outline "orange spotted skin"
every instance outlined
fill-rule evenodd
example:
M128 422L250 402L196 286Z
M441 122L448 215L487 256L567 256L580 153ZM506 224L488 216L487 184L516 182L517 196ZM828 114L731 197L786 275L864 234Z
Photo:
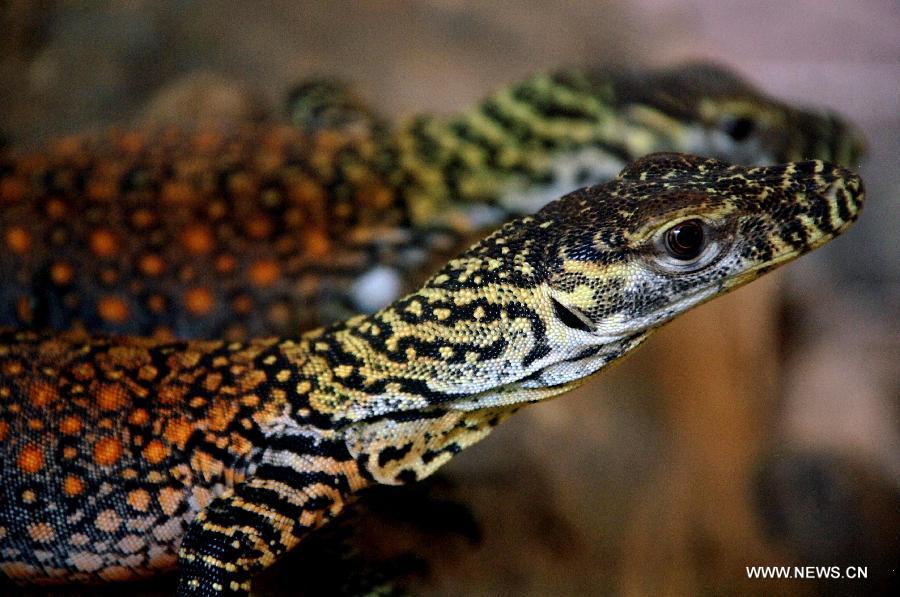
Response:
M384 148L376 137L332 130L306 133L294 126L250 123L233 132L209 129L191 133L167 130L146 134L113 130L98 138L81 137L61 140L42 153L0 160L0 324L39 329L85 329L107 333L186 338L239 338L270 334L289 335L357 309L347 302L347 289L356 275L378 263L388 263L402 271L420 263L429 239L395 227L405 219L395 193L375 166L376 157L384 161Z
M0 442L0 551L3 555L0 572L13 579L29 579L41 582L94 582L135 579L175 567L178 542L202 508L253 472L266 474L260 462L261 451L284 426L285 412L295 413L292 425L303 425L316 441L302 450L319 473L307 489L322 507L309 507L294 533L314 527L343 506L343 497L367 484L343 444L328 441L330 418L314 415L299 393L297 367L304 349L291 342L260 341L238 345L221 342L165 343L151 340L90 338L77 333L55 336L0 330ZM288 437L281 440L282 448L292 444Z

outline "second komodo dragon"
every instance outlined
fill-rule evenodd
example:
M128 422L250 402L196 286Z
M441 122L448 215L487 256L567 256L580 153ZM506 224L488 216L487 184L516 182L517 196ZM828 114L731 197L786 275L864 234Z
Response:
M499 90L472 108L452 117L420 116L394 131L383 125L343 89L323 83L302 85L291 99L295 127L270 122L249 124L234 131L207 129L191 132L113 129L107 136L62 138L41 152L14 152L0 160L0 324L39 330L83 329L94 332L186 339L285 336L361 312L371 312L394 300L455 253L460 235L494 228L511 217L527 213L576 188L609 180L629 162L653 151L683 151L736 163L761 165L817 158L854 168L863 147L854 128L832 114L801 110L770 98L722 68L690 64L679 68L614 73L574 70L538 75Z

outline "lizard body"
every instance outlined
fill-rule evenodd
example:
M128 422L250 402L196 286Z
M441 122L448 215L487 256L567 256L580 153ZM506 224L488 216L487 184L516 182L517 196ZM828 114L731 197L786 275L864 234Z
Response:
M0 568L12 578L37 582L103 581L139 577L179 564L181 594L246 593L251 577L337 513L360 490L375 483L400 484L421 479L525 405L564 393L635 348L655 329L686 310L744 284L841 234L857 217L864 197L859 177L819 160L768 167L742 167L681 154L657 154L635 162L607 184L580 190L504 226L451 261L417 291L370 315L362 315L294 338L250 341L164 341L8 330L0 336Z
M460 235L494 227L516 214L529 213L570 190L612 178L627 162L651 151L680 150L743 163L767 163L816 158L852 165L862 148L854 130L836 117L796 109L767 97L723 69L697 65L668 70L613 74L574 70L536 76L498 91L470 110L450 117L422 116L395 131L341 87L321 82L302 85L292 94L290 112L296 126L252 122L232 130L138 132L115 129L100 138L76 137L59 140L43 152L0 157L0 324L35 329L71 329L172 338L241 338L290 334L358 312L371 312L393 300L456 251Z

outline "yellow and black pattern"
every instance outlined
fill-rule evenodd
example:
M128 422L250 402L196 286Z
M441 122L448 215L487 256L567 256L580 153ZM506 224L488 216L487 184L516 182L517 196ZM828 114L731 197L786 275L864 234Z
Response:
M635 162L610 183L577 191L528 216L510 222L450 262L417 291L368 316L359 316L295 338L240 342L171 342L9 330L0 337L0 570L11 578L36 582L105 581L139 577L179 565L181 595L245 594L253 576L338 512L360 490L375 483L406 483L425 477L521 407L565 392L638 346L654 329L690 308L748 282L841 234L858 217L864 195L860 179L846 170L817 160L769 167L742 167L681 154L657 154Z
M685 151L741 163L766 163L817 158L852 165L862 148L854 129L833 116L799 110L773 100L720 68L690 66L669 70L611 74L575 70L536 76L498 91L471 109L455 117L423 116L394 131L342 85L314 80L296 87L289 101L293 126L269 122L245 124L234 129L131 131L114 129L103 136L63 138L40 152L0 156L0 324L30 329L83 329L95 332L176 338L243 339L265 335L289 335L360 312L372 312L398 298L420 272L445 261L456 251L460 235L494 228L513 216L534 212L549 201L579 187L611 179L627 162L653 151Z
M453 118L419 117L398 133L399 155L405 193L413 221L420 225L439 221L465 230L474 221L502 222L508 215L530 213L569 190L610 179L630 161L656 151L681 151L748 165L814 159L823 159L850 166L858 162L864 147L859 132L834 114L798 109L772 99L725 69L709 64L692 64L673 69L609 72L570 70L538 75L498 91L471 110Z

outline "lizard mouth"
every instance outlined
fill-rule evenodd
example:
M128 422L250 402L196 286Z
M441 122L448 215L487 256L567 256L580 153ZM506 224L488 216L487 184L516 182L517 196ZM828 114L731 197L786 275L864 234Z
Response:
M683 312L720 294L722 286L716 285L702 288L685 295L661 308L653 311L639 318L631 325L618 331L619 341L625 341L659 326Z

